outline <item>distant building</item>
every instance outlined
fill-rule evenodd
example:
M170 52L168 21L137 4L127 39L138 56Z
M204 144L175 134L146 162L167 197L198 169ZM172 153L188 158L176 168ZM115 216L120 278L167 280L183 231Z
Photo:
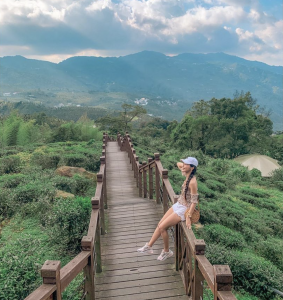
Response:
M3 93L3 96L7 97L11 96L11 93Z

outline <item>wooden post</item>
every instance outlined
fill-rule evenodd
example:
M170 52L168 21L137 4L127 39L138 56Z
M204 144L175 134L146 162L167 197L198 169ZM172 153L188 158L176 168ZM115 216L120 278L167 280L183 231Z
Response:
M174 241L175 255L175 270L178 271L179 271L179 253L180 255L179 250L180 252L179 237L180 225L178 222L175 226L175 233L174 231L175 237Z
M203 297L203 286L202 282L204 281L204 278L198 266L198 262L196 258L196 255L204 255L205 253L205 245L206 247L204 240L198 239L195 242L194 252L195 264L193 274L194 274L193 278L194 278L192 290L192 299L202 299Z
M97 221L97 224L95 238L95 244L96 266L96 271L97 273L101 273L102 271L101 252L101 248L100 233L100 232L100 215Z
M84 236L81 241L81 247L82 251L89 251L90 255L88 259L88 263L86 267L84 268L85 284L86 299L89 300L94 300L95 298L95 293L94 272L94 244L93 237L89 236Z
M143 197L146 198L147 198L147 172L144 167L143 172ZM143 167L147 164L144 160L144 162L142 164Z
M139 186L139 157L137 156L135 157L136 163L135 162L136 170L136 184L138 188Z
M155 187L156 203L159 204L160 202L160 176L158 168L156 164L155 165ZM160 157L159 153L154 153L155 161L159 161L160 159Z
M164 215L167 212L168 208L168 192L165 186L164 179L168 179L168 171L167 169L163 169L162 172L162 176L163 192L162 196L163 202Z
M103 177L103 199L102 199L105 210L106 209L108 208L107 199L107 193L106 176L106 156L102 156L101 158L100 156L100 160L101 164L105 164L105 167ZM103 219L104 217L104 211L103 213ZM104 220L103 221L104 223Z
M142 172L144 171L139 169L138 183L139 191L139 197L142 197Z
M44 264L41 269L41 276L43 280L43 284L52 284L56 285L56 291L52 294L52 299L57 300L61 300L62 298L61 290L60 273L61 264L60 261L47 260Z
M135 157L136 151L133 147L132 149L132 170L134 170L134 178L135 176L135 161L136 163Z
M148 170L149 174L149 199L153 199L153 173L152 166L149 166L149 172ZM148 164L152 162L153 160L152 158L148 158Z
M214 300L218 300L217 293L219 291L231 291L233 278L231 271L228 265L215 265L213 266L214 274Z

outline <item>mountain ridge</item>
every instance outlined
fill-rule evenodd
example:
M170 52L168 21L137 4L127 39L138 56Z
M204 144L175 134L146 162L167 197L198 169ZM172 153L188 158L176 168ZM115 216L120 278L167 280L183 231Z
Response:
M274 122L282 122L282 66L272 66L256 61L252 61L222 53L195 54L189 53L183 53L176 56L167 56L159 52L143 51L135 54L117 57L101 57L77 56L69 58L57 64L49 62L24 58L20 56L0 58L0 93L4 92L35 90L39 89L57 92L62 91L70 92L117 93L126 93L131 94L132 99L145 97L155 99L163 98L170 105L176 105L181 109L188 109L192 103L201 99L208 100L215 98L232 97L236 91L250 91L253 97L258 100L258 104L272 110L272 118Z

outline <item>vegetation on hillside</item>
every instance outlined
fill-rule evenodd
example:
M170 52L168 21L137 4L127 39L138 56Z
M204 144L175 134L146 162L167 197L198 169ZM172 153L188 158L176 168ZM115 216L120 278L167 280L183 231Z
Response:
M90 199L95 193L95 182L79 175L71 177L63 177L55 174L55 169L64 165L84 168L88 171L96 173L99 169L102 144L102 133L97 130L89 120L83 117L77 122L66 123L59 120L44 117L40 122L27 116L22 117L14 113L7 118L1 120L0 177L0 299L23 299L41 284L41 279L39 271L45 260L60 260L62 266L69 262L80 249L81 238L86 234L91 208ZM80 299L80 295L76 292L77 282L75 282L65 291L63 299L68 299L72 294L72 299ZM74 198L63 198L58 195L58 190L73 194Z
M93 181L77 176L70 178L55 175L54 170L63 165L82 167L91 172L97 172L100 164L99 158L101 154L102 136L99 126L113 134L130 127L132 139L141 162L157 152L161 153L162 165L169 170L169 178L174 190L177 194L184 179L176 167L176 162L188 156L195 156L200 161L197 172L201 214L201 227L195 227L194 232L198 238L204 238L207 244L206 255L212 264L229 264L233 273L235 290L240 293L238 299L272 299L276 297L269 287L283 291L282 277L283 273L282 243L283 233L283 169L276 170L270 178L263 178L257 169L249 170L231 159L237 155L256 152L268 155L283 163L282 132L272 137L271 132L272 124L267 115L258 108L249 93L237 95L234 99L213 99L208 102L200 101L194 104L191 110L187 111L182 120L170 122L159 118L150 118L133 106L126 106L127 112L116 113L100 120L96 125L85 114L75 121L68 122L39 112L32 115L21 115L15 111L0 119L0 299L22 299L38 286L41 281L38 271L46 259L60 260L64 266L79 249L80 241L88 224L90 208L90 198L95 192ZM58 189L75 195L74 199L63 199L55 197ZM70 295L74 289L72 285L63 297Z

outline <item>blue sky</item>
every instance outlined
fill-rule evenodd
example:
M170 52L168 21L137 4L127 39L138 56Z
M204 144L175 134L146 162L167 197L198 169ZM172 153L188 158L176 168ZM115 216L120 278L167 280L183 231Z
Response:
M283 39L282 0L141 0L82 0L78 1L68 0L0 0L0 56L15 55L58 62L72 56L82 55L99 56L121 56L145 50L149 50L161 52L167 55L175 55L186 52L197 53L223 52L252 60L257 60L273 65L283 65Z

